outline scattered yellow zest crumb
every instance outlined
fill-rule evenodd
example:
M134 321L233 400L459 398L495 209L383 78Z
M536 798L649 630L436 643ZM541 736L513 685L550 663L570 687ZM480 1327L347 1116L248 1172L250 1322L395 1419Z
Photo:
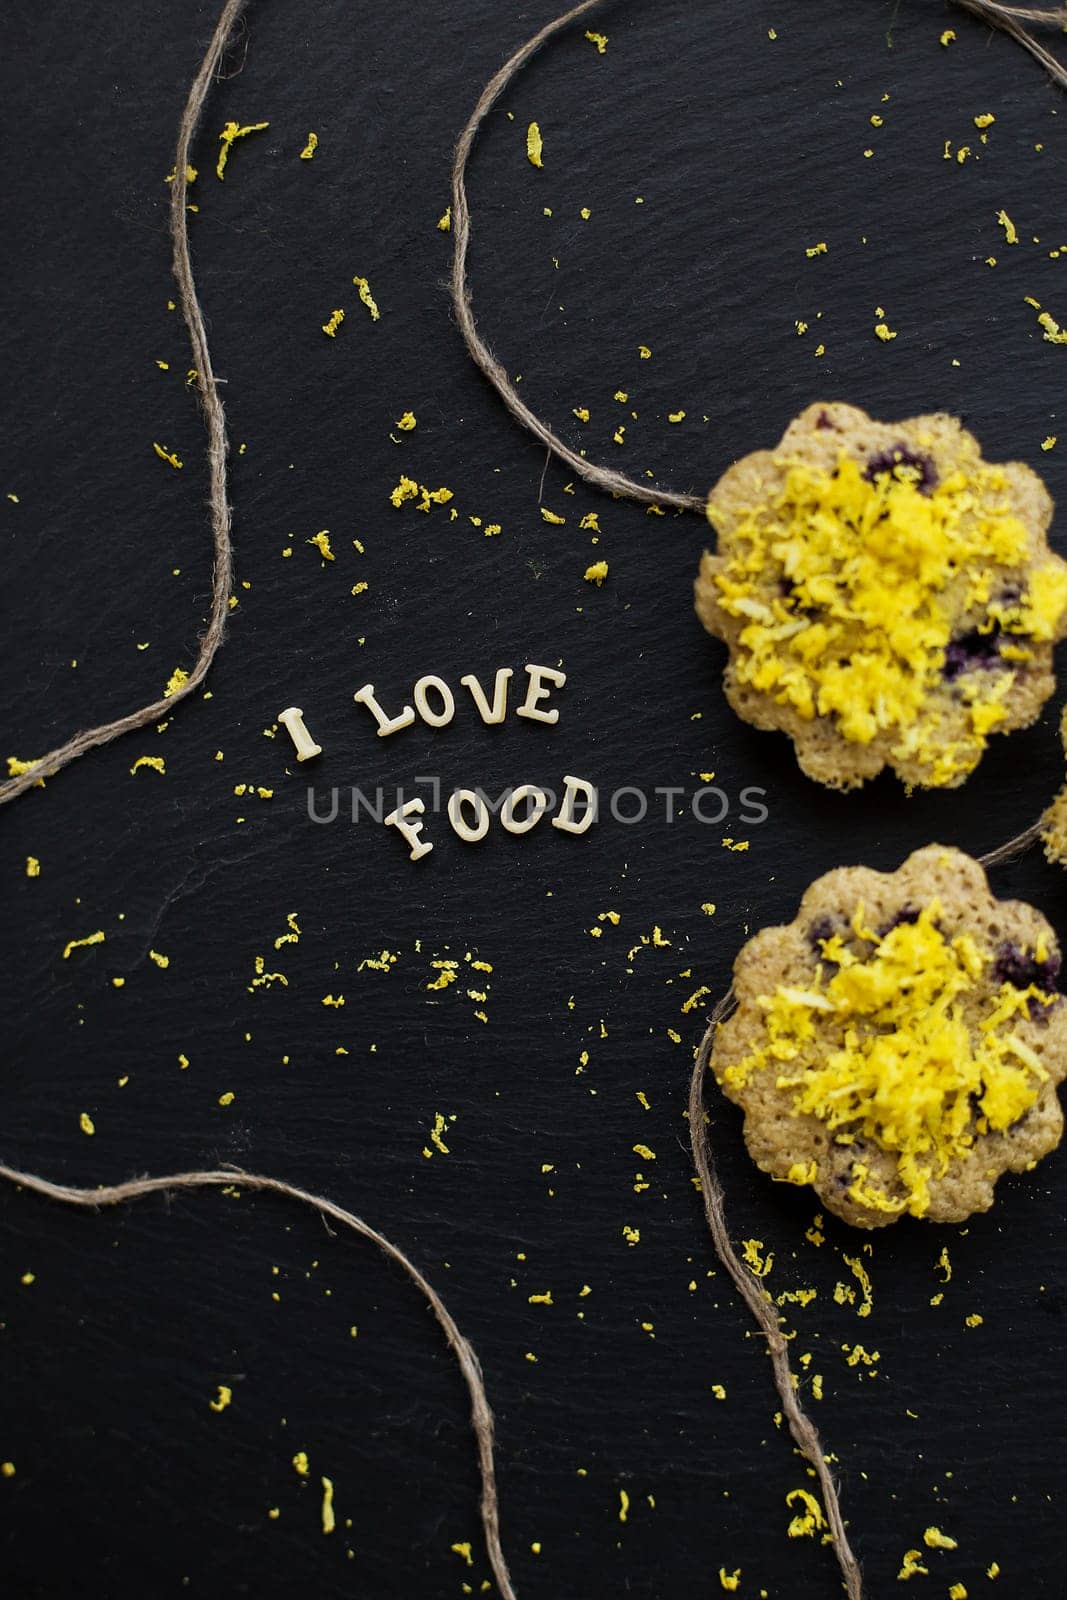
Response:
M624 1225L622 1231L623 1236L628 1244L632 1247L637 1245L640 1241L640 1230L630 1225Z
M953 1538L945 1534L935 1526L930 1526L925 1529L923 1536L923 1542L930 1549L952 1550L958 1548L958 1542Z
M468 1567L473 1566L472 1551L472 1546L470 1542L457 1542L450 1545L450 1550L463 1558Z
M646 360L651 358L652 353L651 348L646 345L642 344L638 346L638 352L640 359Z
M530 1294L528 1298L528 1303L532 1305L536 1304L550 1306L554 1305L551 1291L547 1291L543 1293Z
M620 1507L618 1515L620 1523L627 1523L630 1505L630 1498L626 1490L620 1488Z
M979 130L983 130L994 124L996 120L995 114L990 113L977 114L973 119L974 124Z
M727 1397L727 1391L724 1385L717 1383L711 1386L711 1391L714 1397L719 1401L725 1401Z
M1048 435L1042 442L1041 449L1047 452L1054 448L1057 442L1057 435Z
M984 1319L982 1315L977 1313L969 1314L965 1319L965 1325L970 1328L975 1328L983 1325Z
M98 930L82 938L73 939L66 944L63 953L63 959L68 959L74 949L101 944L105 941L105 935L102 930Z
M881 115L875 113L870 116L869 120L871 125L877 128L884 126L884 120Z
M96 1130L94 1121L87 1111L80 1114L79 1121L79 1125L82 1132L89 1136L94 1135Z
M859 1317L866 1317L870 1315L873 1303L872 1288L869 1276L859 1258L843 1255L843 1260L853 1273L859 1283L863 1299L856 1312Z
M791 1491L785 1496L787 1505L791 1510L798 1501L805 1509L791 1520L787 1532L790 1538L812 1537L826 1526L821 1506L814 1496L806 1490L798 1488Z
M806 257L811 258L828 253L828 246L825 241L821 241L812 246L806 248Z
M27 878L36 878L40 876L40 863L39 859L31 855L26 858L25 870Z
M1013 222L1005 210L1001 209L997 215L997 221L1004 228L1007 245L1014 245L1018 243L1018 232Z
M141 767L149 767L161 774L165 774L165 758L158 756L145 755L136 759L129 770L131 775L135 774Z
M950 1587L948 1592L949 1600L968 1600L968 1592L965 1586L962 1582L955 1582Z
M322 330L324 334L331 338L335 337L338 329L345 319L345 312L343 308L338 308L333 310L327 322L322 325Z
M583 220L589 220L591 216L591 209L588 207L582 207L579 213Z
M897 1575L898 1581L905 1581L916 1575L928 1575L928 1569L922 1565L922 1552L917 1549L912 1549L905 1552L902 1561L902 1565Z
M416 416L409 410L404 413L396 422L396 426L399 430L404 432L411 431L416 427L417 421Z
M607 560L602 559L588 566L583 576L586 582L595 583L597 587L601 587L608 574L609 569Z
M329 530L323 529L310 538L305 542L317 548L324 559L333 562L335 558L330 542Z
M885 322L882 321L875 324L874 331L877 337L883 342L889 342L898 336L897 331L891 330Z
M216 169L217 177L222 181L228 160L231 147L236 140L257 131L262 131L270 125L266 122L241 126L236 121L227 121L220 135L220 147Z
M956 37L956 31L950 28L943 31L940 36L940 43L943 47L947 48L951 42L955 41Z
M12 1478L16 1473L16 1468L13 1462L9 1461L0 1462L0 1475L8 1479Z
M558 514L541 505L540 512L543 521L553 525L564 525L566 522L566 517Z
M158 458L168 463L175 469L179 470L183 468L183 461L179 458L175 452L167 451L162 445L153 440L153 449Z
M1000 1575L1001 1570L998 1562L993 1561L986 1570L986 1576L992 1580L996 1578Z
M380 320L380 311L371 292L368 280L364 277L355 274L352 280L357 289L360 300L369 312L372 321Z
M323 997L321 1002L324 1007L329 1007L336 1008L344 1006L345 1002L345 998L342 994L336 997L330 994Z
M773 1267L774 1257L773 1252L768 1252L764 1259L762 1252L764 1248L762 1240L749 1239L742 1242L742 1255L749 1268L756 1277L761 1278L768 1276Z
M431 1142L440 1153L449 1154L450 1150L442 1136L448 1121L442 1113L436 1112L434 1124L429 1135Z
M443 232L447 232L451 231L452 220L451 217L451 206L449 206L437 222L437 229Z
M321 1480L323 1495L321 1510L321 1518L322 1530L324 1534L330 1534L335 1530L336 1522L333 1506L334 1487L331 1479L323 1476Z
M542 156L543 152L543 140L538 123L535 121L530 123L527 132L527 155L531 165L539 169L543 166Z
M292 1464L299 1476L308 1476L309 1465L307 1453L302 1450L296 1453L292 1458Z
M735 1592L739 1589L742 1569L738 1568L732 1573L727 1573L725 1567L720 1567L718 1574L720 1584L723 1590L729 1592Z
M715 914L716 908L715 904L711 902L705 902L701 904L700 910L706 915L711 916Z
M655 1152L647 1145L639 1143L632 1147L633 1152L644 1160L653 1161L657 1159Z
M313 157L318 146L319 141L317 133L313 131L309 131L306 144L300 153L300 160L310 161Z
M750 846L750 841L746 840L742 841L735 841L732 837L728 836L722 839L722 846L726 849L735 852L743 852L749 850Z
M686 413L683 409L668 414L668 421L672 424L677 424L682 422L686 418Z
M598 54L602 55L605 53L608 42L608 36L587 29L584 35L585 39L594 44Z
M233 1091L226 1091L218 1097L218 1104L222 1107L227 1107L233 1103L235 1099L235 1095Z
M636 1091L635 1096L645 1111L649 1111L651 1109L650 1104L644 1091Z
M219 1384L217 1388L217 1398L209 1402L210 1409L218 1413L224 1411L230 1404L232 1400L232 1388Z
M351 592L352 596L357 596L369 590L369 583L363 579L352 587Z
M180 667L176 667L165 685L163 693L165 699L172 696L188 682L189 674L186 670Z
M148 953L150 958L159 968L164 969L168 968L170 964L170 957L151 948Z

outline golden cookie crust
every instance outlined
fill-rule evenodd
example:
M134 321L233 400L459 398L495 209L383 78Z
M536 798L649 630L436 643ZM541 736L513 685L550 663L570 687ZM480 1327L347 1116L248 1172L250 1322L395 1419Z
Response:
M1054 689L1052 644L1067 633L1067 564L1048 550L1047 533L1054 506L1042 481L1027 465L1013 462L994 467L984 462L976 439L954 417L938 412L888 424L871 419L863 410L838 402L813 403L790 424L777 447L745 456L729 468L709 495L707 513L718 539L716 553L705 552L695 584L695 606L701 621L730 650L724 686L729 704L743 720L759 728L782 730L793 740L800 768L818 783L837 789L855 788L888 766L908 785L952 788L963 782L980 759L989 731L1006 732L1032 724ZM995 499L1025 528L1026 550L1021 560L996 572L1006 594L1014 584L1024 592L1039 567L1065 588L1064 602L1047 621L1048 638L1025 639L1029 660L996 663L996 676L1008 675L994 727L977 732L965 696L992 678L969 667L963 677L929 676L930 691L923 713L926 727L889 726L864 743L842 733L843 718L835 711L807 713L778 689L756 686L746 674L746 632L752 619L727 608L721 583L744 557L754 517L765 522L794 465L835 477L844 457L858 464L865 478L900 453L924 463L916 479L923 494L958 475L986 486L974 496L979 512L991 502L988 484L995 483ZM985 604L976 604L963 572L948 580L942 593L954 640L969 638L992 626ZM786 596L781 566L770 563L753 583L754 602L815 624L826 615L808 602L803 609Z
M717 1030L709 1065L725 1094L744 1110L744 1138L755 1163L775 1180L810 1183L827 1208L858 1228L886 1226L908 1210L936 1222L957 1222L992 1205L994 1186L1002 1172L1027 1170L1059 1144L1064 1122L1055 1087L1067 1073L1067 1005L1057 998L1049 1004L1061 958L1051 927L1039 912L1025 902L996 900L980 865L958 850L931 845L914 853L892 874L861 867L837 868L815 881L803 896L794 922L760 931L740 951L733 970L737 1009ZM963 1021L974 1041L1005 983L1029 996L1005 1026L1038 1059L1045 1075L1033 1103L1004 1130L980 1132L980 1108L972 1095L965 1138L970 1147L954 1154L941 1171L933 1159L924 1207L910 1206L896 1151L869 1137L845 1143L850 1127L834 1129L811 1111L796 1112L797 1090L780 1086L780 1076L797 1074L797 1062L761 1064L746 1074L743 1064L768 1043L767 999L781 989L811 991L835 968L824 959L825 940L838 933L863 956L863 947L850 930L860 905L863 921L874 931L916 920L918 910L939 902L938 925L946 942L967 934L984 957L980 979L959 998ZM800 1068L819 1067L840 1044L848 1021L819 1014L820 1033L805 1049ZM1038 988L1023 987L1023 979L1036 968ZM869 1203L875 1192L892 1203Z

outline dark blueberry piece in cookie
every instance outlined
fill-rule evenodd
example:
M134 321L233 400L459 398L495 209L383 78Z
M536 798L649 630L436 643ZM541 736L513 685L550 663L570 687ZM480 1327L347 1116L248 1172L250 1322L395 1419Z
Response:
M920 491L928 494L938 483L938 474L932 459L901 444L870 457L863 475L871 482L881 475L893 474L896 467L912 469L907 475Z
M1001 664L999 627L995 626L992 631L985 633L975 630L949 642L945 650L943 676L949 681L953 681L965 673L978 670L990 670Z
M998 947L993 976L1001 983L1009 983L1015 987L1025 989L1033 986L1047 993L1057 992L1062 959L1056 950L1040 960L1035 952L1023 950L1012 941L1005 941Z
M919 908L909 903L893 914L893 916L880 925L877 930L879 937L883 938L896 927L903 925L914 925L919 919L921 912Z

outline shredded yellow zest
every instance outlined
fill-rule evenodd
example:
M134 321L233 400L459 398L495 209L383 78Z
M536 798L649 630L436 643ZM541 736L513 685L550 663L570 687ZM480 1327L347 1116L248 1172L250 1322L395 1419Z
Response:
M321 1511L322 1530L325 1535L331 1533L335 1530L336 1522L333 1504L334 1487L331 1479L322 1475L321 1480L323 1495Z
M543 140L538 123L534 121L529 124L527 135L527 153L530 163L537 168L542 168Z
M330 561L334 561L335 557L330 543L329 530L323 529L308 539L307 543L317 548L324 559Z
M332 312L327 322L321 325L323 333L334 339L338 329L345 318L345 312L343 308L336 308Z
M607 560L601 560L590 565L583 574L586 582L595 583L597 587L601 587L608 574L609 569Z
M63 951L63 959L68 959L73 951L78 948L89 947L105 942L105 935L102 930L98 930L84 937L72 939L66 945Z
M300 153L300 159L307 161L312 159L319 143L317 132L310 131L308 135L306 144Z
M982 463L969 475L955 470L924 494L918 469L900 460L868 481L856 460L844 455L833 475L794 461L775 500L748 509L729 542L727 558L715 580L724 612L745 620L733 668L737 679L795 709L804 720L828 716L844 739L863 745L888 732L895 735L894 758L918 760L933 786L950 783L977 766L989 732L1007 716L1002 703L1013 684L1013 667L993 652L984 670L962 670L955 680L970 722L970 737L947 739L933 699L944 686L943 672L954 623L945 599L950 584L970 612L983 615L976 632L1053 640L1067 606L1067 575L1049 559L1033 565L1019 598L1007 598L1030 558L1026 527L1009 509L1008 482L1002 469Z
M862 904L854 916L854 931L871 949L857 957L838 935L821 942L824 958L836 964L828 981L819 973L808 990L782 985L758 1001L765 1013L766 1041L723 1073L724 1084L742 1086L756 1070L771 1068L777 1087L793 1091L792 1115L813 1115L826 1125L840 1146L862 1138L895 1157L901 1195L889 1195L870 1181L867 1166L857 1160L849 1197L873 1209L922 1216L929 1207L929 1182L972 1149L979 1135L1008 1129L1033 1105L1048 1074L1035 1050L1011 1031L1014 1018L1028 1016L1031 999L1050 1005L1054 999L1033 985L1023 989L1004 981L985 1003L975 1026L964 1019L964 1002L985 984L988 959L968 934L946 938L938 925L941 905L935 898L920 913L916 922L900 924L880 938L864 927Z
M598 54L602 55L605 53L608 42L608 36L591 30L586 30L584 35L585 39L594 44Z
M230 1404L232 1400L232 1389L225 1385L217 1385L217 1398L209 1402L210 1409L218 1413L224 1411Z
M143 767L150 767L161 774L165 774L165 758L157 756L143 755L135 760L130 769L131 776Z
M798 1502L804 1510L792 1519L787 1530L789 1538L811 1537L826 1526L822 1509L817 1499L809 1491L799 1488L789 1492L786 1496L786 1503L792 1510Z
M176 452L166 450L162 445L153 440L153 449L158 458L170 464L174 469L179 470L183 468L183 461L177 456Z
M270 126L268 122L240 126L236 121L228 121L220 134L220 148L217 161L216 172L218 179L223 179L231 147L236 140L257 131L261 131Z
M370 313L372 321L380 320L380 312L376 302L371 292L368 280L364 277L357 275L352 280L357 289L360 300Z

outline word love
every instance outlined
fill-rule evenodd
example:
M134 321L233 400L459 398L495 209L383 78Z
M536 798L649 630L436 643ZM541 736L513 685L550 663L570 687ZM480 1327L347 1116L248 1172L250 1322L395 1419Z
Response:
M395 716L389 716L376 697L373 684L366 684L355 693L354 700L368 709L376 722L379 737L387 737L413 724L417 715L430 727L444 727L452 722L456 711L455 695L448 683L436 674L427 674L417 679L412 692L413 705L406 704ZM541 703L549 698L552 688L563 688L567 674L549 667L528 663L525 668L528 679L524 700L514 710L520 718L551 724L558 723L559 709L545 709ZM502 667L495 674L491 701L477 676L467 673L459 681L467 689L483 722L488 725L500 725L506 720L512 668Z

